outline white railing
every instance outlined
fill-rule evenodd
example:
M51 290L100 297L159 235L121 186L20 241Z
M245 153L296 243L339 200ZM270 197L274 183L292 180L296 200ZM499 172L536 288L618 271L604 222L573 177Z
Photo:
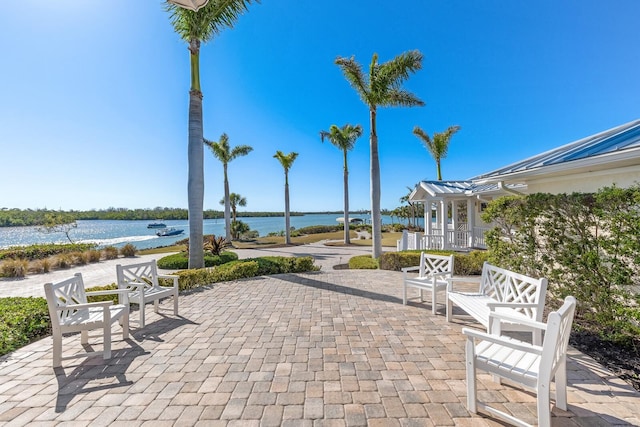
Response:
M473 231L457 230L447 230L445 243L445 237L439 229L432 229L432 234L425 235L419 232L409 232L404 230L401 238L397 242L397 251L408 250L441 249L468 250L466 249L477 248L486 249L486 243L484 233L491 229L488 227L474 227Z

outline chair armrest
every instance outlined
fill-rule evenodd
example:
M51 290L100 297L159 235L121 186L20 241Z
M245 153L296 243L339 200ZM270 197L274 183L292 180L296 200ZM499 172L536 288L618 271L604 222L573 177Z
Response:
M163 274L158 274L158 278L167 279L172 279L174 283L173 286L175 288L179 288L179 276L175 275Z
M477 339L505 346L513 349L535 354L542 355L543 347L531 344L526 342L497 335L494 335L479 331L463 327L462 332L470 340Z
M503 321L520 324L526 326L542 330L546 330L548 326L544 323L540 322L527 318L523 316L515 316L507 313L489 312L489 324L492 324L492 319L496 319L502 322Z
M128 305L129 303L128 298L129 290L127 289L115 289L111 290L107 290L97 291L86 292L86 296L95 296L104 295L117 294L121 296L122 296L124 305Z
M472 282L466 278L458 277L449 277L451 278L447 278L448 284L447 289L448 293L450 291L454 291L453 289L453 285L455 282L464 283L470 283L479 284L480 282L475 283L475 281Z
M107 307L111 305L112 305L112 301L98 301L100 302L85 303L77 304L73 304L62 306L57 307L57 311L61 311L73 309L83 309L95 307Z
M401 271L405 273L407 272L416 271L420 269L420 267L418 266L414 266L410 267L406 267L401 269Z

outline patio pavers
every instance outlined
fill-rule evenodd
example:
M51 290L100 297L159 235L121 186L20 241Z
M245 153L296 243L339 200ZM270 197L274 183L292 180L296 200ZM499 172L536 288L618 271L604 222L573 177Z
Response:
M467 413L463 327L476 326L470 317L458 316L453 323L447 323L443 315L431 316L429 303L401 305L401 272L337 270L306 274L272 276L222 283L180 297L180 317L171 315L171 302L163 303L160 315L149 310L147 327L141 330L132 329L132 338L125 343L114 336L112 360L97 358L63 361L64 369L52 369L51 338L41 340L0 359L0 425L139 425L308 426L501 425L494 418ZM639 393L586 356L571 349L569 365L569 412L554 410L553 426L597 425L640 425ZM531 422L535 422L535 395L507 385L494 383L489 375L479 375L479 397ZM65 344L80 349L79 336L66 338ZM138 314L135 310L131 316L135 323Z

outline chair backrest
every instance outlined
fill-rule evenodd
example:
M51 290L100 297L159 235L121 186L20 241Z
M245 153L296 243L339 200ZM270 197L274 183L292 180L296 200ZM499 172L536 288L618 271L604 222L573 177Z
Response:
M446 273L453 274L454 260L453 254L448 256L429 254L422 251L420 259L420 277L425 277L433 274L442 273Z
M159 287L157 268L156 260L147 261L147 262L125 265L118 264L116 267L117 275L117 285L119 289L130 288L129 283L146 283L145 289L152 287L156 288Z
M535 320L542 320L542 310L547 288L547 278L535 278L524 275L492 265L485 261L482 273L479 292L489 296L499 302L514 303L531 303L538 304L538 308L519 308L516 310Z
M46 299L53 328L57 328L60 324L64 324L66 319L78 311L73 306L76 304L82 304L87 303L87 298L81 273L76 273L74 276L58 283L48 283L44 285ZM66 307L69 309L59 310L62 307Z
M575 312L576 300L573 296L567 296L562 307L558 310L549 314L547 322L547 328L544 335L543 350L540 365L540 370L539 375L550 381L566 355L568 343Z

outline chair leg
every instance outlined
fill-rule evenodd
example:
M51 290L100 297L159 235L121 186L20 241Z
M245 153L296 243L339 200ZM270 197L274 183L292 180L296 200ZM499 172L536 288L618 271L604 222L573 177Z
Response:
M140 316L140 328L146 327L145 326L145 305L142 304L142 302L139 306Z
M539 329L534 329L536 330L532 331L532 343L533 345L542 346L542 331Z
M477 413L477 388L476 377L475 354L474 342L472 338L468 338L466 344L466 367L467 389L467 409L472 413Z
M422 289L419 290L420 298L420 302L424 302L424 298L423 291Z
M123 314L123 315L121 319L121 324L123 331L123 339L125 340L129 338L129 315L128 311Z
M407 303L407 288L406 284L403 284L403 305L406 305Z
M105 321L105 323L103 333L103 359L106 360L111 358L111 323Z
M61 334L54 332L53 337L53 367L60 367L62 358L62 338Z
M436 289L435 284L432 288L432 314L435 315L437 311L436 306L437 301L436 296Z
M446 310L446 318L447 322L451 322L452 318L453 304L447 297Z
M550 406L550 395L549 384L539 383L537 389L537 407L538 423L539 427L551 427Z
M174 315L177 316L178 314L178 294L177 292L173 295L174 309Z
M89 336L88 331L84 330L82 331L81 332L81 344L88 344L88 338Z
M555 374L556 400L555 406L565 411L567 410L567 386L566 363L566 359L563 359L560 363Z
M157 314L159 311L159 299L156 299L154 302L154 310Z

